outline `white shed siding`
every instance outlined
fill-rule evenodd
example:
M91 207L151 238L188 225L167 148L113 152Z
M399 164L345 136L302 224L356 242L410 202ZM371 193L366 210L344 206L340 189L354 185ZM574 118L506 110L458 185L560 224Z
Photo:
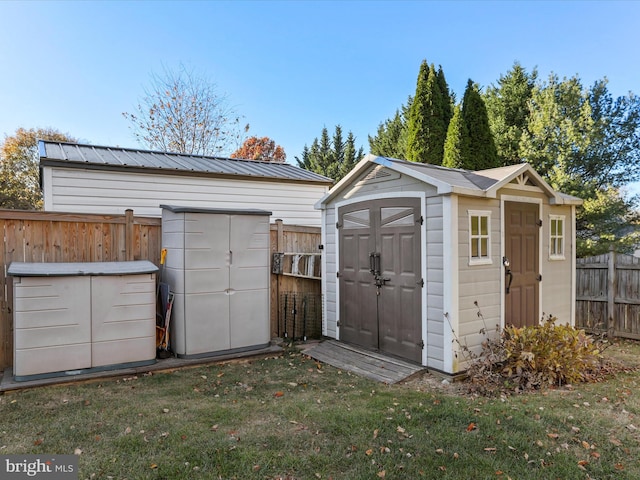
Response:
M328 208L325 213L326 222L325 227L326 242L324 246L324 255L326 259L326 269L322 274L325 285L324 304L325 319L324 320L324 335L333 338L337 338L337 321L338 317L337 298L337 278L336 274L338 265L337 262L337 244L335 208Z
M426 289L427 317L427 333L426 337L427 353L427 366L441 371L445 369L444 360L445 348L451 348L445 345L445 328L448 328L444 314L444 254L443 231L443 198L440 196L426 197L426 241L422 243L424 249L426 246L427 270L425 285Z
M241 209L254 208L272 211L272 219L282 219L286 224L320 226L320 212L314 209L314 205L328 190L327 186L301 183L274 181L258 181L239 179L137 173L94 170L71 169L58 167L44 167L46 187L45 210L83 213L122 214L127 209L133 209L136 215L157 217L161 216L160 204L171 204L204 208L232 208Z
M576 269L572 267L572 260L575 255L575 246L574 241L575 235L570 206L554 206L544 205L542 210L542 225L541 234L543 238L541 255L542 261L542 278L540 294L542 299L542 308L541 315L551 315L557 318L557 324L573 323L572 306L574 302L572 298L572 274ZM564 241L565 254L563 260L551 260L549 255L550 231L550 215L563 215L565 224Z
M460 197L458 207L458 215L459 289L459 320L456 335L459 341L473 352L478 354L481 350L481 342L486 339L485 334L480 334L481 330L486 329L487 335L492 336L501 322L501 297L503 290L501 280L501 271L502 267L501 256L501 216L499 200L486 200L474 198ZM491 263L484 265L470 265L469 245L470 240L469 223L469 214L470 210L490 212L490 219ZM460 358L460 367L464 368L464 358Z

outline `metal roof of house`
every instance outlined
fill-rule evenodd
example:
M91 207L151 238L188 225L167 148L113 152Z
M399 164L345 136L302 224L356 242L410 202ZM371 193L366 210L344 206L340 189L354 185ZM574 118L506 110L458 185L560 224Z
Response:
M525 163L490 169L477 171L450 168L434 165L378 156L368 154L354 168L354 169L337 184L316 204L316 208L320 208L333 198L364 171L374 164L402 173L436 187L439 194L457 194L489 198L495 198L498 190L521 175L525 175L549 197L554 204L569 204L578 205L582 203L582 199L557 192L548 185L530 165Z
M130 170L179 175L197 175L270 180L309 183L332 184L333 180L290 164L194 155L116 147L46 141L39 140L40 166L62 166L72 168L94 168L124 171Z

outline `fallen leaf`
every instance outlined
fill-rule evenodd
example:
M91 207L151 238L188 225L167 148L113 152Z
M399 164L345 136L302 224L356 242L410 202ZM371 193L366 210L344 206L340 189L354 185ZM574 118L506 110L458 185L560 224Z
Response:
M583 466L588 465L589 462L585 460L582 460L578 462L578 465Z
M260 465L254 465L253 467L253 471L256 472L257 472L261 469Z
M386 474L385 470L383 470L379 472L378 471L377 476L380 478L385 478Z
M217 378L220 378L225 375L224 372L220 372L222 373L217 374Z
M537 446L542 447L544 445L542 441L541 440L537 440L536 443Z
M399 433L405 433L406 431L405 429L400 426L398 426L396 430Z
M274 397L279 398L284 396L284 392L280 391L278 391L274 393Z
M41 445L43 443L43 439L37 439L34 441L34 445L37 446Z
M503 475L503 471L499 470L498 470L494 473L498 476Z
M83 452L80 448L76 448L74 451L74 455L78 456L82 454Z
M170 410L168 408L164 408L163 411L163 413L169 413Z
M611 443L617 446L621 446L622 444L622 442L616 438L615 437L611 437L610 440Z
M125 434L126 435L131 433L131 427L127 426L129 427L126 427L124 432Z
M365 452L365 453L367 456L371 456L373 454L373 450L371 449L367 449Z
M210 430L215 431L217 431L219 427L218 424L213 425L210 429Z
M591 452L590 455L594 458L599 459L601 455L597 452L593 451L595 452Z
M435 453L440 454L444 454L444 450L441 448L439 448L435 450Z
M624 466L620 463L616 463L614 466L615 469L620 471L624 470Z
M548 433L547 436L552 439L556 439L560 436L556 433Z
M584 441L582 441L581 444L585 449L590 449L590 444L588 442Z
M470 422L466 429L467 432L470 432L476 429L477 427L475 423L474 422Z
M440 469L438 470L445 471L446 471L446 467L441 465L442 466L437 467Z
M156 465L158 464L152 463L150 466L151 469L157 469L158 466Z
M485 446L484 451L489 452L496 452L497 450L497 448L493 447L486 447Z
M373 439L377 439L379 432L378 428L377 430L376 428L373 433Z
M456 452L454 452L453 457L454 459L458 459L459 458L459 454Z

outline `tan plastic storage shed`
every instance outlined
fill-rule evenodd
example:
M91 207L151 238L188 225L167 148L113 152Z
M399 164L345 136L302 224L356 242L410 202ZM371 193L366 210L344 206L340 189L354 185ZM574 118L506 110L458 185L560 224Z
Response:
M269 252L269 221L271 212L259 210L208 209L162 205L162 242L167 251L163 279L174 293L174 302L172 314L172 349L180 358L211 356L263 348L270 343Z
M76 374L121 367L141 366L154 363L156 354L155 335L155 273L159 269L149 261L123 262L53 263L30 263L14 262L9 266L8 274L14 277L14 377L19 381L38 378Z

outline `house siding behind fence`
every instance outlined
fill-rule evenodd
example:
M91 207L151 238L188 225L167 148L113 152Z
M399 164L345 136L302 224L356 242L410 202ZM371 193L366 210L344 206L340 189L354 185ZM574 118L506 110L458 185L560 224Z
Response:
M326 185L297 182L219 178L195 176L139 173L44 166L45 189L44 208L48 211L108 214L112 215L123 214L126 208L133 209L138 216L161 217L160 204L166 204L205 208L264 209L272 212L272 220L281 219L287 224L320 227L321 213L314 209L314 203L329 190Z

